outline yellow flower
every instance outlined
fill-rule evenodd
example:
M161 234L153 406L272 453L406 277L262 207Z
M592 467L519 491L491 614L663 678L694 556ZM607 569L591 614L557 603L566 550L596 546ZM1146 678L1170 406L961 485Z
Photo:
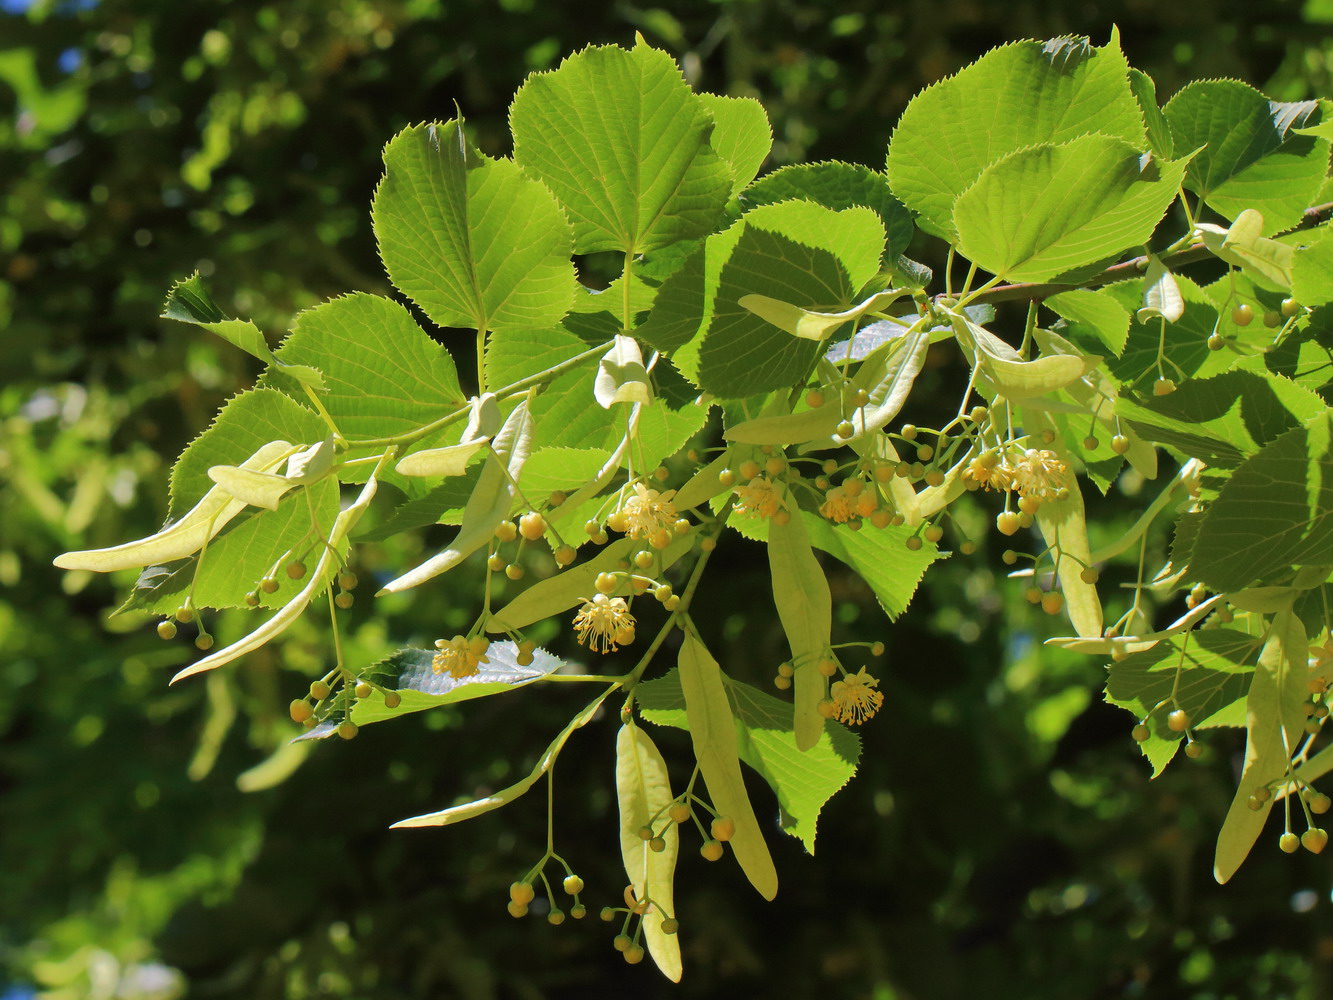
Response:
M580 643L603 653L617 650L618 646L633 642L635 635L635 620L622 597L611 598L599 592L590 600L585 600L573 623Z
M819 513L827 519L836 523L845 523L856 515L852 497L849 496L843 487L835 487L827 491L825 502L819 507Z
M1042 500L1055 499L1067 486L1067 468L1054 452L1047 450L1028 449L1014 465L1012 489L1017 490L1020 494Z
M858 725L872 717L882 705L884 700L883 694L877 690L878 680L867 674L863 666L857 674L851 674L831 686L830 693L833 703L833 714L836 719L845 724Z
M678 514L671 499L675 494L674 489L663 494L640 483L634 483L635 495L628 498L608 522L633 538L646 539L659 530L672 530Z
M738 499L736 507L737 511L752 516L771 519L777 512L785 507L781 492L775 482L764 476L760 476L743 485L734 487L733 491Z
M461 635L455 635L451 640L436 640L435 645L439 651L433 656L432 669L437 674L447 672L456 679L472 676L479 672L480 664L490 662L485 654L489 643L482 636L470 640Z
M993 452L985 452L971 459L961 476L966 484L972 484L985 489L1004 489L1007 471L1000 461L998 455Z

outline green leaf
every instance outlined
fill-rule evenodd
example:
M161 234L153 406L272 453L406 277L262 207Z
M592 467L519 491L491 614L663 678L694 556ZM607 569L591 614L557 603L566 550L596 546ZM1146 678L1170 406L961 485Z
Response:
M1147 74L1132 66L1129 70L1129 83L1143 116L1150 148L1154 155L1163 159L1171 159L1174 155L1174 146L1169 124L1157 101L1155 83Z
M960 252L987 270L1011 281L1051 281L1147 241L1176 196L1186 162L1152 160L1129 143L1103 135L1089 135L1058 145L1043 145L1021 150L992 165L958 198L953 211Z
M581 485L594 477L611 455L606 449L578 449L562 447L539 448L531 454L524 466L520 482L525 494L533 498L549 496L555 490L567 490Z
M766 112L758 100L746 97L732 97L710 94L700 94L697 99L712 114L714 125L710 139L711 148L732 168L731 196L735 197L753 180L769 153L772 143L772 132Z
M694 633L686 629L678 660L680 685L684 695L688 725L699 767L718 815L730 817L735 822L735 832L730 843L738 863L755 889L766 899L774 899L778 886L777 873L749 799L739 767L739 746L734 718L720 667Z
M533 650L533 662L525 666L517 664L518 648L512 641L491 643L477 673L457 679L447 671L436 673L433 668L435 651L430 649L404 648L365 668L358 678L372 683L377 688L370 698L357 700L350 717L355 724L361 726L440 706L508 692L541 679L564 666L562 661L541 649ZM394 708L387 707L381 689L398 692L401 702Z
M1231 359L1208 349L1207 340L1218 320L1218 306L1206 292L1187 277L1176 274L1176 284L1186 307L1180 321L1166 325L1163 332L1161 319L1142 324L1132 315L1124 347L1117 358L1104 358L1104 370L1123 387L1139 386L1146 390L1155 378L1159 344L1172 362L1170 370L1174 379L1177 365L1187 378L1204 377L1232 367ZM1104 287L1103 291L1132 314L1141 304L1142 281L1132 279ZM1069 330L1071 337L1077 339L1077 331Z
M533 424L526 399L511 412L500 432L493 441L481 475L465 509L461 526L448 547L425 562L386 584L379 593L391 593L413 588L456 566L490 540L498 523L509 516L515 495L515 486L531 447Z
M748 684L726 678L725 682L735 708L735 723L741 759L763 777L777 796L781 829L802 841L807 851L813 854L818 816L824 805L854 775L860 754L860 739L844 726L826 720L817 745L805 752L796 747L791 705ZM636 687L636 698L643 717L653 723L683 729L689 729L679 672L674 670L659 678Z
M261 331L251 321L227 319L205 290L199 273L195 272L190 278L179 281L171 288L166 301L162 318L191 323L212 332L242 350L280 370L296 383L315 389L322 389L324 385L321 371L308 365L288 364L275 359Z
M1178 750L1183 734L1170 729L1165 718L1175 707L1186 711L1192 729L1209 728L1234 702L1247 696L1262 641L1244 632L1225 629L1205 629L1162 640L1146 650L1132 654L1109 666L1105 700L1133 713L1137 720L1145 720L1152 736L1139 747L1152 763L1155 778Z
M682 971L678 934L664 932L663 921L675 914L673 879L679 851L679 826L666 816L666 810L674 800L666 763L653 741L631 718L619 731L617 738L616 782L622 860L636 901L651 900L653 904L643 916L642 928L649 953L663 974L674 982L679 982ZM638 831L646 826L659 830L666 847L660 852L651 850Z
M1224 217L1234 219L1245 209L1255 209L1264 216L1264 236L1295 226L1305 209L1312 205L1328 170L1329 146L1327 140L1294 133L1293 128L1319 123L1319 101L1292 103L1272 102L1254 88L1233 79L1191 82L1174 95L1164 109L1177 151L1201 150L1188 166L1184 184Z
M591 46L565 59L556 71L532 74L518 91L509 110L515 160L554 191L573 223L577 253L613 250L636 254L709 233L720 219L732 187L732 170L708 143L714 122L706 104L691 91L672 58L638 39L632 51L614 46Z
M1131 312L1105 290L1074 289L1044 300L1044 304L1062 317L1068 325L1070 335L1086 340L1097 340L1113 354L1118 355L1126 348Z
M540 327L557 324L573 303L576 282L570 257L573 247L572 231L559 204L544 186L525 175L512 161L486 158L467 143L460 119L442 123L409 127L391 139L384 149L385 175L373 197L372 220L381 255L392 282L439 326L494 330Z
M1333 563L1333 451L1330 447L1333 417L1326 411L1305 426L1283 433L1237 467L1203 516L1194 550L1192 573L1210 589L1221 592L1233 591L1274 577L1294 566Z
M546 371L587 351L591 345L564 327L499 331L487 339L485 365L487 384L497 390Z
M388 298L356 292L326 302L297 314L292 330L274 355L280 363L317 368L323 373L324 386L318 397L342 434L349 439L387 437L407 432L434 420L466 403L453 361L446 350L423 332L406 308ZM281 370L267 373L265 382L281 389L294 389Z
M522 796L548 771L572 733L592 720L609 694L618 687L611 686L587 706L557 734L529 773L519 781L491 795L455 806L402 820L392 824L392 828L408 828L451 825L494 810Z
M954 76L932 85L912 99L899 121L889 145L887 171L894 193L919 216L917 223L925 232L954 241L954 202L989 166L1011 153L1039 144L1058 144L1095 133L1142 148L1144 129L1140 108L1127 83L1128 67L1114 29L1109 43L1100 49L1089 45L1086 38L1061 38L1046 42L1022 41L996 48Z
M1291 275L1292 279L1291 288L1292 295L1304 306L1313 307L1333 301L1333 239L1329 239L1329 230L1325 229L1310 244L1295 251Z
M1118 400L1115 413L1146 438L1174 448L1217 467L1232 468L1283 433L1300 426L1326 409L1318 395L1278 376L1233 370L1207 379L1191 379L1166 396L1153 396L1138 400Z
M791 661L794 667L794 720L796 745L802 752L815 746L824 728L824 717L819 714L818 705L825 695L826 682L817 665L829 652L832 617L832 601L828 583L812 549L800 513L781 522L775 519L769 522L768 553L774 600L792 654ZM795 500L784 488L783 494L786 510L799 510Z
M863 286L878 273L878 260L883 247L883 229L878 217L868 209L854 208L836 212L808 202L789 202L754 209L740 224L743 230L720 273L706 333L699 348L697 384L722 398L740 398L791 384L809 372L820 352L819 342L797 340L739 304L746 295L764 295L807 309L831 312L851 308Z
M311 443L324 440L328 429L314 412L276 390L261 388L240 393L225 404L210 426L188 445L172 469L170 517L178 520L215 486L207 471L214 466L240 466L263 446L274 441Z
M741 194L741 205L747 209L792 200L812 201L832 210L841 210L859 206L868 207L879 215L886 233L885 256L898 256L906 250L914 232L910 213L893 193L886 176L863 165L831 161L789 165L766 175Z
M1247 744L1241 779L1218 836L1213 874L1219 883L1226 883L1240 867L1261 832L1277 796L1267 797L1259 810L1249 809L1248 800L1259 787L1273 787L1286 776L1290 766L1291 748L1295 748L1304 720L1303 704L1309 701L1305 683L1308 645L1298 618L1288 608L1273 617L1271 633L1259 656L1246 703Z

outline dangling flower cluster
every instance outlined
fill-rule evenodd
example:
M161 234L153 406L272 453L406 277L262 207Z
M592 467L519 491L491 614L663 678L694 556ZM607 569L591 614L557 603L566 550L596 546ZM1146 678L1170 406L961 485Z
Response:
M1019 492L1022 496L1041 501L1056 499L1067 489L1067 467L1053 451L1028 449L1015 462L990 451L972 458L961 476L970 487Z
M738 499L736 510L741 513L769 520L786 507L777 483L765 476L759 476L742 485L734 487L733 491Z
M1056 499L1067 487L1067 467L1054 452L1047 450L1028 449L1014 465L1012 488L1024 496L1042 500Z
M835 523L845 523L858 515L854 503L854 499L843 485L829 489L825 495L825 500L819 508L819 513L827 519Z
M450 640L436 640L435 645L438 651L432 659L432 668L434 673L439 674L447 672L456 679L472 676L479 672L481 663L489 663L486 653L489 647L489 641L480 635L469 639L462 635L456 635Z
M844 724L858 725L872 717L883 704L884 696L877 689L878 679L866 674L866 670L863 666L858 673L849 675L831 685L830 693L833 703L833 717Z
M580 643L603 653L613 652L621 645L632 643L635 637L635 620L624 599L619 597L611 598L602 593L598 593L590 600L585 600L573 623Z
M656 532L671 532L678 516L672 500L675 494L674 490L663 493L645 486L641 483L634 483L635 494L624 501L620 509L608 518L608 524L613 528L624 532L630 537L640 539L651 539Z

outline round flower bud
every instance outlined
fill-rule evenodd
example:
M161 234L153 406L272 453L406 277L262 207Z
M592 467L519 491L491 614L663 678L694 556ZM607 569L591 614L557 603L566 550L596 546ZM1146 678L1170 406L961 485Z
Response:
M562 884L565 892L571 895L576 895L582 891L584 887L584 881L578 875L570 874L564 879Z
M401 695L396 691L390 691L385 693L384 703L387 708L392 709L398 707L401 703Z
M171 640L177 635L177 627L171 620L162 620L157 626L157 633L162 640Z

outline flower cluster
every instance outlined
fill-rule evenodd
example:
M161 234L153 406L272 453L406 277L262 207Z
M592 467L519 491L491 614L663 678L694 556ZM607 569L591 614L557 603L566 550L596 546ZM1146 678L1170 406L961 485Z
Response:
M619 597L611 598L602 593L598 593L590 600L585 600L573 623L580 643L603 653L615 651L619 645L627 645L633 642L635 635L635 620L624 599Z
M489 647L489 641L480 635L469 639L462 635L455 635L451 640L436 640L435 645L438 651L432 659L432 670L437 674L448 672L451 677L459 679L477 674L482 663L490 663L486 655Z
M635 494L627 498L619 509L608 520L608 524L616 530L622 531L632 538L650 540L660 532L666 532L668 538L677 518L677 513L672 500L675 494L674 490L663 493L645 486L641 483L634 483Z
M734 487L733 491L737 498L736 511L758 518L770 519L786 507L779 484L765 476L759 476L744 484Z
M1068 468L1055 453L1048 450L1028 449L1013 462L1008 455L1002 456L994 452L987 452L972 458L961 475L970 488L982 488L1018 492L1021 496L1041 501L1057 499L1067 490Z
M858 673L848 675L831 685L830 694L833 704L833 717L844 724L858 725L872 717L883 704L884 696L877 689L878 679L866 673L863 666Z

